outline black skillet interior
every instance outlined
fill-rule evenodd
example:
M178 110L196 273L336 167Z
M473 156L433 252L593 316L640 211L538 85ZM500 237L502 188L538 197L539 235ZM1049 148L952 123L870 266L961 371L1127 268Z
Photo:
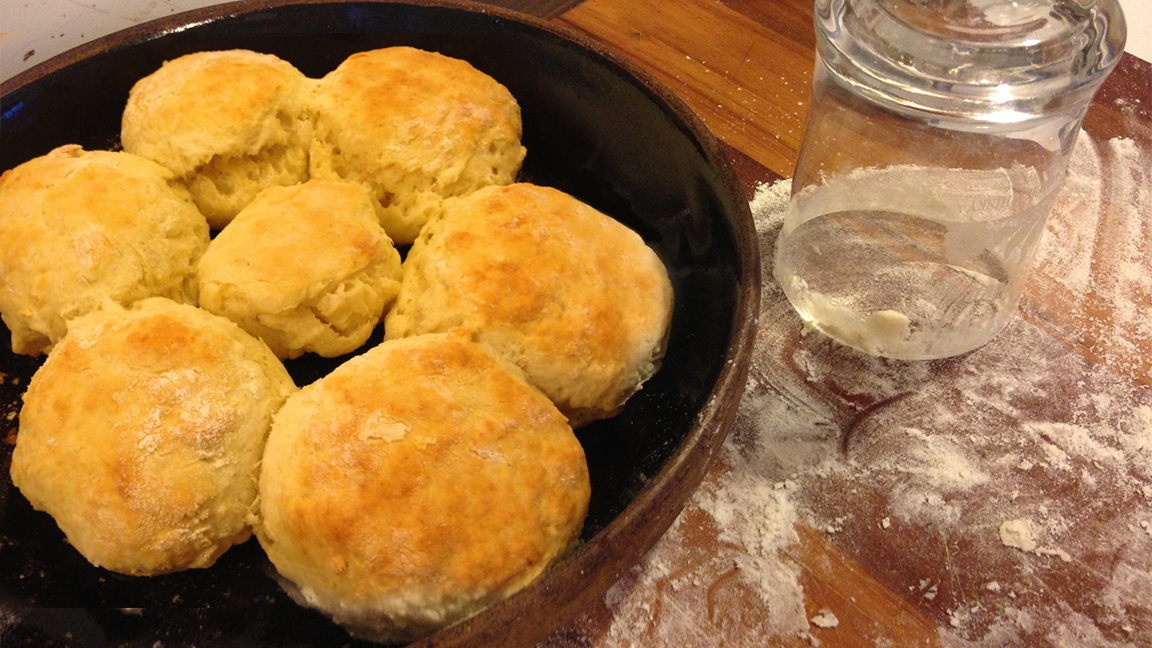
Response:
M659 95L609 57L531 22L451 6L377 3L311 3L265 7L187 24L172 21L159 33L150 25L111 47L8 90L0 100L0 169L7 169L62 144L77 143L89 149L117 148L121 112L131 85L169 59L198 50L243 48L276 54L312 77L320 77L354 52L392 45L410 45L465 59L508 87L521 104L527 154L520 179L563 189L636 229L659 253L672 275L677 300L671 337L663 367L619 416L578 431L590 463L594 496L582 539L590 541L623 510L681 446L713 388L724 363L735 316L739 267L730 215L737 212L716 168L684 122ZM166 645L346 645L350 638L318 615L301 611L279 589L255 540L230 550L214 568L151 578L123 577L91 566L69 546L49 516L33 511L8 478L12 446L6 442L0 451L0 627L7 645L151 645L158 639ZM39 362L10 353L6 329L0 331L0 437L18 425L19 397ZM300 385L310 382L341 361L306 357L287 364ZM138 614L115 608L146 608Z

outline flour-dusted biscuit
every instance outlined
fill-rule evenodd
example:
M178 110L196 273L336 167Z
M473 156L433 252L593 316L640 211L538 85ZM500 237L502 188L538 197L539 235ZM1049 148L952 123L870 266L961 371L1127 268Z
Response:
M113 304L77 319L32 379L26 392L11 467L12 482L36 509L50 513L75 548L93 564L128 575L152 575L209 566L232 545L248 539L255 506L258 466L273 414L296 387L282 365L264 345L231 322L200 309L161 298L149 298L127 310Z
M263 339L279 358L293 358L310 351L329 358L351 352L365 343L399 290L401 274L401 257L379 224L379 207L364 186L352 183L311 180L298 186L269 188L258 196L211 242L199 265L200 305L211 312L228 317L249 332Z
M195 266L209 242L209 227L184 188L174 181L170 172L156 163L124 152L88 151L71 144L17 166L0 176L0 313L10 332L13 352L35 356L50 349L67 331L67 320L83 314L109 300L126 305L144 297L161 296L184 302L196 303Z
M429 222L407 256L401 290L384 323L387 340L465 326L475 330L475 339L498 356L522 368L529 382L548 395L576 426L614 415L659 367L669 327L673 296L667 271L655 252L631 229L559 190L522 183L504 187L491 187L445 202L443 211Z
M198 206L214 228L222 228L265 187L296 184L308 179L308 154L312 125L309 98L313 83L289 63L273 55L244 50L194 52L166 62L161 68L138 81L131 90L122 118L121 137L124 150L153 160L172 170L190 189Z
M319 81L316 101L317 123L310 163L312 176L330 179L340 178L366 183L384 208L382 225L397 244L410 244L444 197L462 195L489 184L507 184L513 181L526 154L521 142L521 118L518 103L504 86L464 61L408 47L393 47L354 54Z
M410 641L467 617L523 588L577 543L589 502L590 486L584 451L564 418L544 396L525 383L515 368L499 362L465 337L445 333L386 342L349 361L288 399L274 421L262 464L258 538L295 600L324 612L357 636L379 641Z

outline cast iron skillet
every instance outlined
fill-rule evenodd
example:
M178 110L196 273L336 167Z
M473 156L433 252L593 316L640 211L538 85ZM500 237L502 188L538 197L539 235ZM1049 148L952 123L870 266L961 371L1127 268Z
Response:
M97 40L38 66L0 85L0 169L7 169L62 144L77 143L89 149L117 149L120 116L130 86L168 59L197 50L244 48L280 55L309 76L320 77L354 52L403 43L464 59L506 85L521 104L527 156L520 179L563 189L637 230L661 256L672 275L676 303L667 354L661 370L629 403L623 414L578 431L589 460L593 494L580 548L522 593L420 643L429 646L532 645L571 619L605 592L666 530L700 480L732 421L745 384L759 298L758 249L747 201L718 143L684 104L650 76L598 44L542 21L488 7L451 3L256 1L205 8L156 21ZM231 646L340 646L355 642L323 616L296 606L281 592L269 563L254 540L230 550L210 569L149 578L124 577L91 566L67 544L51 518L34 510L11 484L8 471L21 394L40 361L10 354L7 329L0 331L0 437L10 434L0 453L0 632L5 645ZM287 363L299 385L305 385L343 361L305 358Z

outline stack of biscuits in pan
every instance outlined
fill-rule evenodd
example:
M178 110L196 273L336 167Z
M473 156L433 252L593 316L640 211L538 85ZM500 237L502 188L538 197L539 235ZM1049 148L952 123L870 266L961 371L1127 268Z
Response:
M660 365L671 317L672 288L664 265L636 233L557 189L515 182L524 157L519 104L504 86L464 61L404 46L354 54L321 79L310 79L276 56L240 50L193 53L168 62L133 87L123 114L120 152L62 147L0 175L0 309L16 353L47 356L25 393L10 476L34 507L51 515L74 547L96 566L140 577L211 566L227 549L255 534L294 600L323 611L358 637L395 641L415 640L522 589L578 543L590 495L587 464L573 428L615 415ZM331 373L299 389L283 363L307 353L344 359ZM381 323L385 340L363 348Z

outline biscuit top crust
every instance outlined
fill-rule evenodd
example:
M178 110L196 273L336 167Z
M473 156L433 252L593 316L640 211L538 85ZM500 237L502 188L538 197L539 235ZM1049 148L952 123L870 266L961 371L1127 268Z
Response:
M321 80L318 90L321 120L331 129L327 133L339 146L342 154L357 157L359 161L381 165L376 171L385 171L384 164L402 164L406 170L423 173L449 196L467 179L462 176L470 155L488 153L487 144L511 145L520 154L521 118L518 103L504 86L463 60L408 47L395 47L352 54ZM506 169L489 169L493 176L511 181Z
M401 257L382 228L377 213L379 209L366 187L355 183L312 180L290 187L271 187L259 194L210 244L199 265L200 305L207 310L227 317L266 342L279 358L293 358L310 351L330 358L359 348L369 337L399 290L401 271Z
M244 50L194 52L164 63L159 70L139 80L132 88L122 118L121 139L124 150L158 162L182 177L219 156L247 156L274 145L287 145L293 141L298 119L305 113L310 81L292 65L276 56Z
M195 266L209 243L209 225L193 203L187 190L173 181L171 172L154 162L124 152L90 151L69 144L5 172L0 178L0 311L11 331L14 352L35 355L47 350L67 332L66 320L91 311L107 299L123 304L156 295L192 302L196 301Z
M312 180L298 186L268 188L212 241L200 264L200 283L206 287L218 285L243 286L248 300L262 312L275 313L296 307L322 293L341 281L363 271L379 259L387 258L398 276L400 263L399 255L379 225L375 206L364 186L349 183Z
M468 615L524 586L573 545L581 529L590 491L583 449L562 416L548 400L474 344L457 336L432 335L387 342L348 362L291 398L275 419L263 463L260 486L262 522L256 532L277 570L298 586L304 599L365 637L414 637L448 621Z
M311 161L313 177L340 178L368 183L386 212L385 228L398 244L411 244L433 207L444 197L464 194L490 184L512 183L526 153L520 142L522 127L519 105L506 87L463 60L408 47L393 47L353 54L319 82L316 95L317 126Z
M664 264L634 231L559 190L522 183L503 187L492 187L446 202L442 214L431 220L409 253L400 294L385 321L388 339L466 326L475 330L475 339L496 355L522 368L529 382L548 395L575 425L612 415L658 367L671 316L672 289Z
M80 318L34 376L25 397L11 470L13 482L37 509L49 512L74 546L93 563L121 573L147 575L209 566L229 547L250 537L247 522L256 498L256 471L272 415L295 386L281 364L263 345L230 322L196 308L153 297L127 311L113 304Z

